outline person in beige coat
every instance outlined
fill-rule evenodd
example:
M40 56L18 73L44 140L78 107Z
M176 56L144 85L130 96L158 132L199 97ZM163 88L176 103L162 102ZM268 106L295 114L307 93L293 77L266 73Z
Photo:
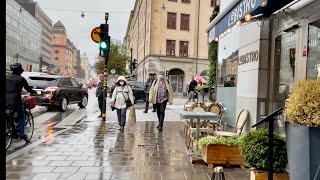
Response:
M134 102L133 93L131 87L128 85L127 85L125 77L121 76L120 76L117 81L115 89L114 89L111 101L111 106L115 108L116 108L118 120L118 122L120 126L120 131L124 131L125 121L126 123L126 116L127 108L125 101L129 99L130 99L133 106Z
M167 103L169 102L170 105L172 105L173 99L173 94L172 87L170 83L166 78L165 80L164 71L159 71L159 73L158 80L156 80L152 83L149 94L149 102L150 102L156 105L157 113L159 124L157 127L159 130L160 131L164 130L163 129L163 125L165 116L165 111Z

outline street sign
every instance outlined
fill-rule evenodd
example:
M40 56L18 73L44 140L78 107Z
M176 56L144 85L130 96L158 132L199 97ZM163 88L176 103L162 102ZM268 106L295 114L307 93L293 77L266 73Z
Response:
M116 73L115 69L112 69L111 72L111 74L115 74Z
M99 43L100 42L100 38L99 34L101 31L100 27L95 27L91 32L91 38L95 43Z

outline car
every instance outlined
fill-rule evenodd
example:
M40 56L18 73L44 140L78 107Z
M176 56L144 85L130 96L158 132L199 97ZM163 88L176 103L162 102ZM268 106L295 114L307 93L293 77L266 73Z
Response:
M30 76L37 76L50 75L48 73L40 72L24 72L20 75L23 77L27 80Z
M88 89L83 87L83 84L79 83L73 78L65 76L51 75L42 75L40 76L30 76L27 80L28 84L36 91L37 91L36 100L37 105L42 106L46 106L50 111L55 108L59 108L57 109L62 112L66 111L68 104L77 104L81 108L85 108L88 103Z
M145 84L144 82L128 81L128 85L130 85L132 89L135 101L135 104L137 100L141 100L145 101L146 99L145 88Z
M145 102L146 96L144 91L145 89L145 85L143 82L127 81L128 85L132 88L134 99L136 104L137 100L144 100ZM109 98L111 98L115 87L115 83L113 83L111 87L111 92L110 90Z

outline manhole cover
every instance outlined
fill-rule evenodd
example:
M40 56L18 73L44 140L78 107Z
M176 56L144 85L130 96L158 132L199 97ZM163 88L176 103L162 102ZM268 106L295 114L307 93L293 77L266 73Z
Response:
M158 145L138 145L139 148L144 149L148 149L146 150L153 149L157 149Z

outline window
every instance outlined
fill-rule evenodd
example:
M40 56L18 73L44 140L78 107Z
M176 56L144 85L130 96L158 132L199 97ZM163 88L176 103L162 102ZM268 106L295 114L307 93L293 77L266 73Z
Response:
M211 7L215 7L216 5L216 0L211 0Z
M176 13L168 13L167 18L167 28L170 29L176 29Z
M189 23L190 15L186 14L181 14L181 19L180 30L189 30Z
M308 39L308 47L306 55L307 55L307 79L316 80L320 81L320 39L320 20L318 20L309 24Z
M190 3L190 0L181 0L182 3Z
M179 56L186 57L188 56L188 41L180 41L180 43Z
M60 85L63 86L73 86L73 85L70 79L68 78L64 78L66 79L63 79Z
M79 83L75 80L74 79L70 79L72 83L73 87L80 87Z
M167 40L166 53L167 56L175 56L175 41L173 40Z

